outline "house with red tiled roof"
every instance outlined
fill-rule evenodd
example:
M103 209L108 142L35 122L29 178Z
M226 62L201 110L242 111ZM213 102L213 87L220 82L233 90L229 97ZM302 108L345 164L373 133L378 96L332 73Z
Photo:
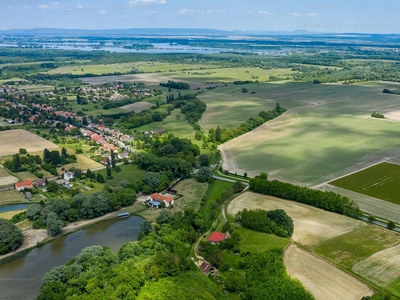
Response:
M212 244L218 244L226 239L227 235L223 233L219 232L213 232L209 238L208 241Z
M164 195L156 193L154 193L149 196L148 196L147 200L149 201L153 201L164 202L166 207L170 207L169 206L174 204L174 200L173 196L169 195Z
M25 181L16 183L15 186L15 188L17 191L21 191L25 189L33 189L33 184L31 180L27 180Z

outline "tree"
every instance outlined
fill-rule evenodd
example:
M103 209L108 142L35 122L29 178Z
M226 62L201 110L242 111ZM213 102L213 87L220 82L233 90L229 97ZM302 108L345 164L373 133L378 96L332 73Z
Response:
M62 232L63 222L60 220L58 218L56 213L52 212L47 215L46 226L47 224L47 229L48 233L52 236L55 236L61 233Z
M247 93L248 91L248 89L244 87L242 89L242 93Z
M27 154L27 150L23 148L20 148L19 150L19 154L24 155L26 155Z
M220 142L221 140L221 130L219 126L218 125L215 131L215 138L217 142Z
M96 181L98 181L100 183L105 183L105 179L103 175L99 173L97 173L96 177Z
M13 251L20 247L23 241L23 239L22 232L13 224L4 219L0 219L0 255Z
M94 178L94 173L89 169L88 168L85 174L86 178L90 179Z
M116 160L114 151L111 150L111 164L112 168L115 168L116 164Z
M234 184L232 188L233 188L234 192L234 193L238 193L242 191L245 187L245 185L241 182L237 180Z
M172 219L172 215L170 211L166 209L162 209L159 216L157 218L157 223L160 224L167 223Z
M112 173L111 169L109 165L107 165L106 168L106 173L108 178L110 178L112 174Z
M387 224L387 228L391 230L395 229L396 226L395 222L391 221L390 220Z
M207 154L201 154L199 157L200 166L208 166L209 164L209 158Z
M60 188L60 186L54 181L52 181L48 183L46 188L48 192L56 193Z
M196 176L197 181L202 182L204 182L213 177L212 170L210 168L206 167L202 167L197 171Z
M143 220L145 221L140 225L140 231L144 233L146 235L148 235L152 230L152 228L151 221L147 220Z

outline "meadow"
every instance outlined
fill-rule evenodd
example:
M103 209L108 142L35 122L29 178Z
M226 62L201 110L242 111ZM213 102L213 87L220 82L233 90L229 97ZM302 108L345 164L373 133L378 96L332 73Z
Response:
M121 182L121 181L126 180L128 183L135 184L139 181L144 177L146 172L145 171L138 168L137 165L131 164L126 164L128 165L122 164L124 165L120 165L121 171L122 172L112 172L112 179L106 179L106 185L107 184L113 186L119 186ZM97 171L94 173L99 173L101 174L106 178L106 171L107 170L104 169Z
M398 253L398 244L400 240L400 234L377 226L295 202L249 192L245 192L237 197L229 204L227 212L232 215L245 208L252 209L260 208L265 210L282 209L294 220L294 232L292 238L293 244L285 250L284 260L289 274L295 278L299 279L308 290L318 299L360 299L364 296L372 294L372 290L364 283L342 270L352 270L364 279L385 289L397 284L398 274L400 267L400 261ZM387 270L389 278L383 282ZM340 267L335 267L332 263Z
M308 186L314 186L379 162L383 160L400 161L398 150L400 143L397 138L399 131L398 122L371 118L370 114L374 111L387 112L399 110L400 104L398 97L388 96L382 93L382 85L371 87L356 85L337 85L331 84L323 85L303 83L287 83L282 85L270 84L259 85L259 89L264 88L264 92L250 95L226 88L219 88L199 97L207 103L207 109L200 124L205 130L219 126L226 128L236 127L247 118L257 116L257 111L272 109L277 103L289 110L279 117L266 123L252 131L220 146L224 160L223 168L240 174L247 172L251 177L265 171L271 178ZM254 88L249 86L249 92Z
M385 200L396 204L400 204L400 194L398 194L398 189L400 182L400 165L383 162L353 174L340 178L329 183L329 184L363 194Z

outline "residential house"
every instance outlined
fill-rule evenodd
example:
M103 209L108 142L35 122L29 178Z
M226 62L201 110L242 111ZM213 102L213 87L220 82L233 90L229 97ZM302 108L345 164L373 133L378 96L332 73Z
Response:
M147 200L153 201L164 202L166 207L170 207L169 206L174 204L174 200L173 196L169 195L163 195L156 193L154 193L149 196L148 196Z
M38 188L41 187L42 187L46 185L46 180L44 179L39 179L35 181L34 180L33 185Z
M65 172L63 176L63 179L68 182L72 179L73 179L74 175L72 172Z
M123 152L118 154L118 159L121 159L128 158L129 154L127 152Z
M161 203L162 202L152 200L148 202L149 206L151 206L153 208L159 208L159 207Z
M200 265L200 269L202 273L206 276L207 276L211 273L213 275L217 273L217 272L216 268L212 265L206 262L204 262Z
M33 189L33 184L31 180L27 180L25 181L16 183L15 186L15 188L17 191L21 191L27 189Z
M227 235L223 233L219 232L213 232L209 238L208 241L212 244L218 244L226 239Z

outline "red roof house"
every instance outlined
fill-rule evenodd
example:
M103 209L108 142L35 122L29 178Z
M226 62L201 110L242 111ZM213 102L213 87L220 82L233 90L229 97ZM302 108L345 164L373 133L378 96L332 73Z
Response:
M213 244L218 244L226 239L226 234L219 232L213 232L209 238L208 241Z
M150 195L147 200L153 201L164 202L167 208L168 207L174 204L174 200L173 196L166 196L161 194L155 193L154 193Z
M33 189L33 184L31 180L27 180L25 181L16 183L15 186L15 188L17 191L21 191L25 189Z

